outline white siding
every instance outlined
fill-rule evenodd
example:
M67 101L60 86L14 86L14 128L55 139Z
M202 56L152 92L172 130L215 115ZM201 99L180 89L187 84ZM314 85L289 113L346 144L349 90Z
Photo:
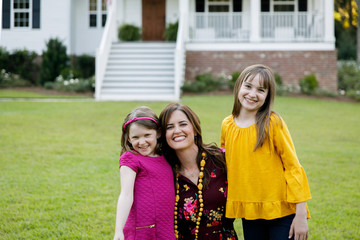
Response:
M118 5L118 11L122 11L122 14L117 15L121 15L125 18L124 19L119 21L119 25L125 24L132 24L137 26L140 27L142 26L142 1L140 0L124 0L124 6Z
M26 48L27 50L36 51L39 55L46 47L45 42L52 38L59 37L67 47L67 51L70 52L70 41L71 35L70 27L71 21L70 0L64 0L60 1L56 0L47 0L45 1L41 1L40 14L40 29L34 29L30 28L26 29L13 28L7 29L2 29L1 40L0 45L4 47L9 51Z
M73 16L72 39L72 45L73 43L72 54L76 55L87 54L95 56L96 50L99 46L104 28L101 25L101 21L97 23L97 27L89 27L89 0L77 0L73 2Z
M178 22L179 14L179 5L178 1L180 0L166 0L166 26L170 23L175 23L177 20Z

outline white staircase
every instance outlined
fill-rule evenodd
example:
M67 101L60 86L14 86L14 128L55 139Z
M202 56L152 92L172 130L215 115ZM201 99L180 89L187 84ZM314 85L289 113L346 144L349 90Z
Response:
M150 101L176 101L175 90L175 76L174 63L175 43L159 42L114 42L112 44L100 92L100 100Z

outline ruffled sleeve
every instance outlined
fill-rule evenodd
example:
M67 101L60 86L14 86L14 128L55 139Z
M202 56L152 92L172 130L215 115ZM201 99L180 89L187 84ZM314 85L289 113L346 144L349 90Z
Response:
M220 147L224 149L225 149L225 143L226 135L226 131L228 128L229 122L230 124L230 120L232 116L233 115L231 115L227 117L223 120L221 128L221 132Z
M300 164L296 154L295 148L292 140L287 126L285 122L279 117L273 115L271 120L271 127L273 127L273 132L274 136L273 138L275 150L279 155L282 161L284 169L284 174L286 182L287 188L287 202L292 203L297 203L306 201L311 199L310 189L307 178L305 172L303 168Z
M133 170L137 173L139 172L140 168L138 155L133 154L135 153L130 152L126 152L120 156L119 165L119 167L124 166L130 167Z

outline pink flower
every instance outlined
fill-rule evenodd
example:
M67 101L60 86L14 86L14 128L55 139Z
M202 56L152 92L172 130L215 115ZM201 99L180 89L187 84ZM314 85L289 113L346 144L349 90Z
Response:
M196 200L193 202L190 200L184 204L184 207L187 212L191 214L195 213L194 212L195 207L196 209L197 204L197 200Z

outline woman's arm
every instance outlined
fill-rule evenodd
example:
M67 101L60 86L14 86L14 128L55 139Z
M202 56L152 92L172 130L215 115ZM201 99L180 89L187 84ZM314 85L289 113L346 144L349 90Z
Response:
M293 235L294 236L294 240L306 240L308 237L309 232L308 228L307 219L307 215L306 202L296 203L296 214L293 220L292 224L290 228L289 237L290 239Z
M117 206L116 221L114 240L124 240L123 230L130 211L131 207L133 203L134 185L136 176L136 172L130 168L126 166L121 166L120 170L121 190L119 197Z

